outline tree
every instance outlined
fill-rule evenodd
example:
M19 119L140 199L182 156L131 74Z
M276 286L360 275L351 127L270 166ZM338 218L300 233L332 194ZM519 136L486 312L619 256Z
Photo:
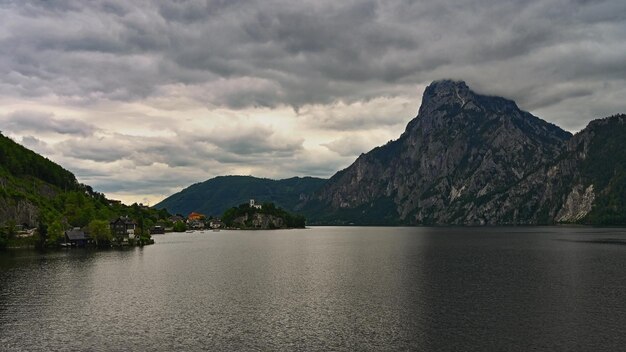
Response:
M48 236L47 240L49 244L58 244L64 236L63 226L61 224L58 220L56 220L52 222L52 224L47 228Z
M8 244L8 235L5 228L1 227L0 228L0 249L5 249Z
M39 239L38 243L35 245L40 249L41 249L45 248L48 236L48 228L47 224L41 221L40 220L37 230L38 235Z
M174 224L173 229L173 231L176 232L185 232L186 230L186 224L182 221L178 221Z
M15 238L17 234L17 230L15 221L11 219L12 220L7 221L6 226L6 230L7 238L9 239L13 239Z
M88 227L90 235L94 240L96 242L96 246L104 246L110 243L113 238L110 230L109 223L103 220L93 220L89 223Z

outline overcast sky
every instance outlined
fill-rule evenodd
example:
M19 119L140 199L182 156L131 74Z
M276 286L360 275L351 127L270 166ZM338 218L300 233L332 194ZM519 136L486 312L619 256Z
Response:
M202 1L84 0L12 1L0 0L0 131L76 173L79 180L117 200L152 204L189 185L218 175L239 174L275 178L309 175L327 177L350 164L358 155L399 136L417 112L425 86L433 80L448 78L465 80L474 91L515 99L520 107L571 132L579 131L592 119L626 111L626 1L504 1L500 0L446 1L345 1L233 0Z

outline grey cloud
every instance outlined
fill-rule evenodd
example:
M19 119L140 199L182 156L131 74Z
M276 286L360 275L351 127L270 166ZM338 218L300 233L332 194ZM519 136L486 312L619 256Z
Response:
M277 136L274 131L267 126L243 126L230 130L224 127L215 129L211 135L207 136L204 140L211 142L223 150L238 155L250 155L254 156L268 153L275 154L286 153L290 154L302 149L303 139L284 136Z
M180 131L174 137L142 137L126 135L118 133L110 134L96 138L76 138L68 139L54 146L65 156L85 160L108 163L124 160L129 160L136 166L148 166L158 162L173 167L199 166L205 164L208 159L228 163L239 163L254 164L268 158L288 158L301 151L303 139L277 135L273 130L266 126L254 125L216 128L212 130L203 130L191 132Z
M66 156L85 160L89 160L97 162L113 162L128 157L132 151L128 142L127 141L113 138L110 139L99 138L95 139L73 139L67 140L56 145L57 148Z
M122 181L109 177L90 178L90 182L101 192L122 192L120 193L128 192L148 194L158 193L164 189L180 187L182 185L188 185L198 180L197 179L178 176L174 177L169 176L165 173L161 174L151 175L148 173L139 173L135 174L139 177L136 179L127 179Z
M342 156L347 157L352 157L357 156L362 153L369 151L372 147L370 141L360 137L351 136L353 137L346 137L338 139L328 143L322 144L330 150Z
M40 154L48 154L52 153L52 150L47 143L33 136L23 136L21 139L21 144L26 147Z
M54 114L35 111L31 111L21 110L0 117L4 129L14 132L28 132L51 133L65 134L87 136L92 134L98 129L92 125L79 120L67 118L60 119L56 118Z
M317 113L310 116L308 123L317 127L322 128L336 130L367 130L375 128L382 128L406 123L408 115L404 116L400 115L388 115L383 112L374 112L364 111L361 113L357 111L347 112L344 114L337 114L332 111L326 114Z
M520 2L516 1L473 0L454 3L401 1L317 1L313 2L259 1L139 1L130 3L118 0L88 2L77 1L55 2L26 1L3 6L7 35L0 40L0 69L7 78L0 80L0 92L27 96L60 95L73 102L79 97L88 102L100 99L133 101L162 93L159 87L175 83L205 87L206 95L199 94L195 98L212 104L231 107L292 105L297 108L307 104L327 104L339 100L352 102L384 95L410 91L414 86L458 72L457 78L474 79L479 86L507 85L511 97L533 100L523 93L537 87L547 95L554 95L553 85L572 79L590 83L611 80L624 81L624 47L626 5L621 1L578 3L562 0ZM243 79L264 84L229 88L229 82ZM596 45L591 56L585 49L585 41ZM518 65L520 59L529 61L525 66ZM494 70L505 75L493 75Z
M515 99L522 108L575 132L593 118L626 111L626 2L618 0L596 1L545 0L541 1L496 0L428 1L321 0L302 2L279 0L143 0L45 1L0 1L0 96L7 101L52 104L86 113L118 104L121 117L148 130L165 123L171 137L139 137L100 128L100 117L88 118L96 125L49 114L21 112L0 116L1 128L22 136L23 143L59 158L88 181L112 191L135 188L153 192L162 181L169 189L220 174L249 171L265 177L300 175L328 176L351 162L351 155L367 147L367 142L350 134L326 143L314 153L305 148L306 133L397 131L416 114L421 88L432 80L444 78L463 79L476 91ZM185 121L162 117L166 113L182 117L187 104L229 110L233 116L251 107L294 107L302 134L254 123L185 132ZM133 104L159 110L162 119L135 115ZM64 142L44 145L46 133L61 135ZM129 183L118 187L122 166ZM266 165L281 165L280 171Z

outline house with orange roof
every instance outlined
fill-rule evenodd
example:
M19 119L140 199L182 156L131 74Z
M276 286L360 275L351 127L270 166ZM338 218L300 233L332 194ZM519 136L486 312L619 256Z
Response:
M188 221L200 221L205 219L205 215L195 212L193 212L188 215Z
M205 215L200 213L194 212L193 212L188 215L187 222L188 228L197 229L203 229L205 226L204 221L206 217Z

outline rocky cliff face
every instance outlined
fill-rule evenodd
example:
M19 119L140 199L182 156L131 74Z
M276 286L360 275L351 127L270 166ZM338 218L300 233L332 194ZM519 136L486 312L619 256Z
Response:
M626 115L617 115L592 121L585 129L575 135L568 144L567 150L555 164L556 174L548 181L554 183L556 178L569 181L561 194L557 193L554 197L563 199L564 203L555 216L556 222L579 222L599 224L626 224Z
M235 218L233 222L238 227L246 229L276 229L285 228L286 226L285 222L282 218L272 215L257 213L251 214L253 215L246 214L243 216Z
M537 178L566 148L571 135L559 128L519 109L514 102L503 98L480 95L470 90L465 83L445 80L432 83L425 91L418 116L410 122L400 138L359 157L354 164L333 176L316 196L314 201L328 208L340 222L348 222L356 212L366 217L381 217L377 204L381 202L392 204L393 212L383 215L388 219L407 224L481 224L514 223L539 222L540 214L528 214L524 207L536 208L541 196L534 187L540 187L538 181L522 186L523 181L531 177ZM517 186L519 195L511 198L506 195Z
M22 200L8 199L0 196L0 223L4 224L9 220L14 222L16 224L25 224L30 227L34 227L38 224L39 208L29 201L21 199Z
M542 166L506 192L498 195L489 201L489 205L500 209L495 219L501 224L503 219L512 219L514 223L532 224L555 223L625 224L626 218L626 115L618 115L593 121L585 128L567 142L565 150L554 160ZM515 216L509 217L503 216L504 213L511 214L515 212ZM481 207L480 211L487 210Z
M306 186L294 194L292 186L287 187L283 199L290 209L306 216L309 224L410 225L484 225L576 223L626 225L626 114L593 121L575 136L518 108L514 101L475 93L463 82L445 80L434 82L425 90L418 116L408 124L405 131L398 139L362 155L349 167L336 173L329 181L306 179L283 180ZM248 186L253 180L242 178L217 178L206 182L212 184L207 193L219 200L234 190L243 190L244 196L253 192ZM255 219L254 226L269 226L268 222ZM237 181L236 186L226 186L223 181ZM193 185L186 194L196 195ZM272 191L259 198L271 199ZM251 225L251 218L239 221Z

